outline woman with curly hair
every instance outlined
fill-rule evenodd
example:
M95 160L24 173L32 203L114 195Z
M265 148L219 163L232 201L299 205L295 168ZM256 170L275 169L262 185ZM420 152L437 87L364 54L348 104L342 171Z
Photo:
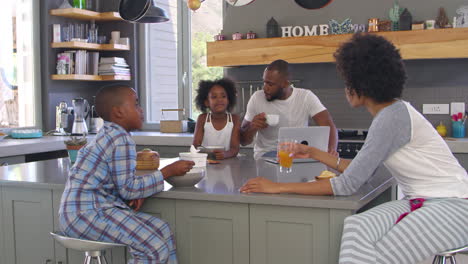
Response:
M214 153L217 159L223 159L237 156L239 151L240 139L240 119L238 115L230 113L236 102L236 90L234 82L226 78L222 78L214 81L200 81L195 102L198 109L203 112L198 118L196 125L193 146L224 146L224 150L215 150Z
M405 196L403 200L391 201L359 214L347 217L344 224L339 263L417 263L439 252L468 245L468 176L466 171L452 154L449 148L430 123L410 104L400 99L406 79L406 72L399 51L385 38L370 34L357 34L339 48L335 54L337 68L345 83L345 94L350 107L365 107L373 118L366 140L361 150L353 160L345 160L314 148L299 144L295 146L294 157L313 158L342 173L339 177L304 183L276 183L263 178L250 179L241 189L242 192L289 193L316 195L351 195L370 179L379 166L383 165L391 172Z

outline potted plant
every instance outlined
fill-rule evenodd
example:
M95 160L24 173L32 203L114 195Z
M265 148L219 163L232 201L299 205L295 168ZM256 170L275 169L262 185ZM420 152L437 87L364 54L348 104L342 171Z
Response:
M77 153L80 148L87 144L87 141L86 137L83 137L71 136L69 140L65 140L64 142L66 146L70 160L72 163L76 161Z

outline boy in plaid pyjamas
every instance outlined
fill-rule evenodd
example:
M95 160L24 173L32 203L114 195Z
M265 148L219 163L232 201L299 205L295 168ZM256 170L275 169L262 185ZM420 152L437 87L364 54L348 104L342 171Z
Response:
M160 263L177 263L174 238L168 224L162 220L144 213L136 211L142 206L143 198L151 196L163 190L163 182L165 178L173 176L183 175L193 167L194 163L190 161L179 161L153 173L140 176L135 176L136 158L135 143L130 136L129 131L142 128L143 112L138 103L138 97L132 88L124 86L104 87L99 91L96 98L97 113L105 120L104 127L99 131L94 140L80 150L75 164L70 170L68 179L62 198L59 213L59 223L61 229L67 236L92 240L121 243L128 245L132 258L129 263L155 264ZM128 203L136 209L132 210L124 201L132 200Z

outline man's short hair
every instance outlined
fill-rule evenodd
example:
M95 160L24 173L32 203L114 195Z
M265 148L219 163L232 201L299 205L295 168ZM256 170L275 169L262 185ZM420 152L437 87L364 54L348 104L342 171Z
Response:
M281 60L276 60L271 63L267 66L266 70L271 71L277 71L282 76L288 80L290 79L289 63L287 61L283 60L279 59Z
M96 110L99 116L106 121L110 121L112 107L119 106L123 104L123 91L125 91L132 88L128 86L124 85L113 85L109 86L102 87L97 93L96 98Z

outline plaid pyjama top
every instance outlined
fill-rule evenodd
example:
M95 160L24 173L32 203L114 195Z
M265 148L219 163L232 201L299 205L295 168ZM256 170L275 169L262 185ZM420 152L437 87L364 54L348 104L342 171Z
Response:
M163 177L159 170L151 174L135 176L136 160L136 152L135 143L128 132L118 125L110 122L105 122L104 126L98 133L94 140L89 143L79 151L77 159L74 165L70 170L69 175L62 198L60 207L59 214L70 213L76 213L88 210L104 210L110 208L116 208L129 209L124 200L130 200L148 197L153 195L163 190Z

